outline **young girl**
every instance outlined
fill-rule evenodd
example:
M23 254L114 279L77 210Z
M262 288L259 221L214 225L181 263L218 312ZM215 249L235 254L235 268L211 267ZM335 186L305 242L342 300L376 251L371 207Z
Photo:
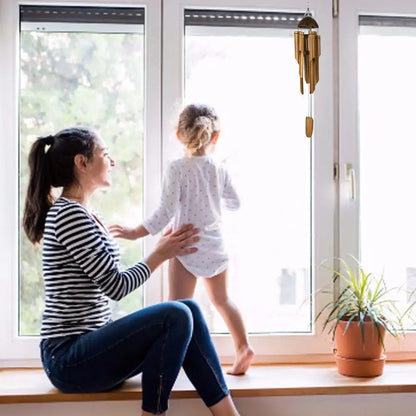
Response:
M210 299L220 313L229 329L233 339L236 352L234 364L228 373L235 375L245 374L255 354L249 344L243 321L238 309L228 296L227 289L227 275L228 257L224 247L221 225L221 199L229 210L239 209L239 198L224 167L216 164L207 153L214 148L219 136L219 121L215 111L206 105L187 105L180 115L177 130L177 137L185 148L185 156L169 164L165 177L159 208L141 224L134 228L129 228L118 225L111 226L110 231L116 237L135 239L160 232L173 218L173 229L190 222L199 229L198 252L188 256L177 256L169 261L169 300L192 298L195 290L197 278L203 278Z

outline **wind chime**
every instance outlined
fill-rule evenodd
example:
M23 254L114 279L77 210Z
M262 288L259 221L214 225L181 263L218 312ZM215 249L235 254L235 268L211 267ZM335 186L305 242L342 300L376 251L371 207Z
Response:
M319 27L316 21L312 16L308 7L304 16L300 21L298 25L298 30L294 32L295 58L299 65L300 87L300 92L304 95L304 82L309 85L308 108L308 113L305 122L305 130L306 136L310 138L313 132L312 101L312 95L319 80L319 57L321 53L320 36L317 30Z

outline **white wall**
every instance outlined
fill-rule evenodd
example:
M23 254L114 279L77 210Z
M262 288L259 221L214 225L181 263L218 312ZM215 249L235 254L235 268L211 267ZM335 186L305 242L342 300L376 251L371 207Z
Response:
M240 398L235 399L236 404L242 416L335 416L410 416L415 414L416 393L391 393L389 394L348 395L274 397ZM78 402L64 403L0 405L0 416L97 416L140 416L140 401L113 402ZM210 412L205 408L200 400L196 399L171 400L170 405L169 416L209 416Z

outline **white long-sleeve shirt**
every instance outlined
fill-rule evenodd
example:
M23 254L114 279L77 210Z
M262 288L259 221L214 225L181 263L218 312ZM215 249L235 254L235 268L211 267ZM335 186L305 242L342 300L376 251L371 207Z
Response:
M221 213L223 202L228 209L235 210L239 208L240 203L239 198L232 184L229 174L223 165L216 164L210 156L191 156L176 160L168 166L164 179L161 200L158 208L150 217L143 222L144 227L153 235L158 233L173 219L172 225L175 229L184 224L190 223L200 229L199 235L200 239L196 245L199 250L195 253L184 256L178 256L178 260L182 263L187 270L197 277L212 277L226 269L228 262L228 257L225 250L221 230Z

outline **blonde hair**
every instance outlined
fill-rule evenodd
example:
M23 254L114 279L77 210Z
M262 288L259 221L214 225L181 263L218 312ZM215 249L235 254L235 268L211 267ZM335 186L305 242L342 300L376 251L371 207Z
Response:
M187 150L192 154L205 147L211 142L212 136L215 133L219 131L219 120L214 108L201 104L190 104L183 109L179 116L178 126L177 129Z

